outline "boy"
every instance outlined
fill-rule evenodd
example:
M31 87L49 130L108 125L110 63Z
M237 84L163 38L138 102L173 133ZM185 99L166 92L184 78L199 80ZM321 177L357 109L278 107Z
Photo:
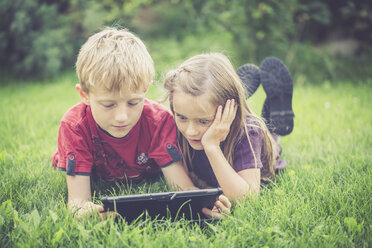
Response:
M54 167L67 172L68 204L71 210L75 212L75 216L79 218L84 214L97 211L104 217L103 207L92 202L90 180L91 176L98 177L108 181L119 180L128 180L137 181L158 174L162 172L168 184L185 190L195 188L182 166L182 159L177 147L176 134L176 128L173 117L165 108L145 98L145 94L151 85L154 74L153 61L141 40L126 30L120 30L113 28L108 28L90 37L82 47L77 58L76 68L80 84L75 85L82 101L68 110L61 121L58 140L58 149L52 156L52 163Z

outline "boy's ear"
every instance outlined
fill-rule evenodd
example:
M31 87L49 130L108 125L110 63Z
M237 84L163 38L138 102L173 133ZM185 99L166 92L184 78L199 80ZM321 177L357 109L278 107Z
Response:
M82 89L80 84L76 84L76 89L78 92L80 96L82 101L87 105L89 105L89 97L88 93L87 93Z

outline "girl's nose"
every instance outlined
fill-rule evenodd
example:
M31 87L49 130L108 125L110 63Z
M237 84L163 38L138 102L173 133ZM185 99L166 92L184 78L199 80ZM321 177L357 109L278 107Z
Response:
M196 126L196 125L191 122L187 125L185 133L188 137L192 137L198 135L198 130Z

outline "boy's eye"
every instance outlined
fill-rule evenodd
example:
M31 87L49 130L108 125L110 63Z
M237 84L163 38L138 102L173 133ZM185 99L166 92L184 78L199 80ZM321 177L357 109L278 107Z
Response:
M199 123L203 124L201 125L206 125L210 123L210 121L209 120L205 120L201 119L200 121L199 119Z
M137 105L139 102L128 102L128 105L133 106Z
M110 108L114 106L114 104L101 104L106 108Z

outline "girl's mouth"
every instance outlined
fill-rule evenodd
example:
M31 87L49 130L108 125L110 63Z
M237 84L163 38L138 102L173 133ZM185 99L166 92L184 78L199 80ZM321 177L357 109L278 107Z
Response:
M201 140L191 139L189 139L190 143L197 144L201 143Z

